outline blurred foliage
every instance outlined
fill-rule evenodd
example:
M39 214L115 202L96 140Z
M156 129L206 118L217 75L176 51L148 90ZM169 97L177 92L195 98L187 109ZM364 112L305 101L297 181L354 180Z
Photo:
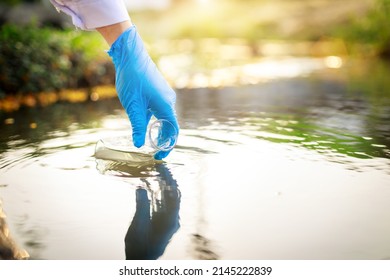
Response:
M42 1L40 0L2 0L2 4L9 5L7 6L12 6L23 3L37 3Z
M2 0L3 4L10 6L11 6L21 3L21 1L19 0L3 0L3 2Z
M140 23L139 27L145 30L147 34L172 38L242 38L254 41L265 39L305 39L304 35L315 33L317 38L332 24L339 24L342 19L367 7L367 2L375 0L363 0L361 4L353 4L354 0L345 1L352 10L346 10L342 8L346 5L337 0L248 0L244 1L236 0L190 0L186 1L176 0L169 9L157 12L153 11L130 12L135 23Z
M0 88L5 92L36 92L48 89L52 90L65 86L70 62L67 58L63 56L65 45L62 38L56 38L55 34L51 34L48 29L38 30L34 28L23 28L7 25L9 26L2 26L0 33Z
M339 1L335 0L296 0L292 1L278 0L249 0L245 1L231 0L200 0L186 1L176 0L170 9L163 11L143 11L131 13L133 21L138 24L141 33L152 39L180 39L187 38L195 41L205 38L215 38L219 39L240 38L246 40L248 44L253 45L258 44L265 40L312 41L316 42L324 40L344 41L349 48L351 54L374 55L390 56L390 0Z
M335 36L339 37L345 40L350 49L351 53L367 55L368 54L390 57L390 27L389 23L390 13L390 0L377 0L373 8L368 12L366 16L360 17L352 17L346 24L334 27L331 33Z
M4 25L0 27L0 95L11 93L31 93L57 90L65 88L90 87L102 82L113 82L99 78L108 72L112 73L111 63L107 63L107 55L103 53L104 43L100 37L93 33L78 32L74 30L62 31L49 28L38 28L33 25L20 27L15 25Z

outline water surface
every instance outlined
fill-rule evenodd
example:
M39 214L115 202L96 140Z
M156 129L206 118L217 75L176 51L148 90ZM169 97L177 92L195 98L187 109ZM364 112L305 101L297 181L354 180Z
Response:
M357 68L355 62L338 69L318 67L318 60L285 61L279 67L288 74L267 77L236 86L179 89L177 109L182 131L177 146L164 163L143 165L96 159L93 153L98 139L118 135L129 129L129 123L116 99L76 104L59 103L46 108L24 109L17 112L1 115L0 158L0 194L10 233L19 246L26 249L32 259L123 259L127 258L174 259L389 259L390 254L390 97L387 66L379 63ZM296 71L297 63L305 71Z

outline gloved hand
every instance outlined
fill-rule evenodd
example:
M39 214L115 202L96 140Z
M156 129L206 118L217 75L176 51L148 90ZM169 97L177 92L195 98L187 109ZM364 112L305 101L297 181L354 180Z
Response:
M130 119L133 131L133 142L136 147L140 147L144 145L147 126L152 115L159 119L165 119L172 123L176 130L163 127L162 134L167 135L178 134L179 130L175 109L176 94L159 71L149 56L139 35L134 25L119 36L117 40L112 45L108 53L112 57L116 72L116 88L118 95L120 101ZM160 151L155 154L155 158L159 160L166 157L170 151Z

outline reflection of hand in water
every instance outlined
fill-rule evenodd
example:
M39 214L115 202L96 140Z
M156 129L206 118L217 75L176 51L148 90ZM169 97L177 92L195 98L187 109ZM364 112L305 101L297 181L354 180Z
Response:
M152 190L150 181L144 180L150 192L151 198L151 202L148 197L148 191L145 189L136 189L136 211L132 222L125 237L125 245L126 259L158 259L164 252L166 247L175 233L180 228L179 221L180 194L177 183L172 177L171 172L162 164L158 164L156 168L158 172L158 186L157 190Z

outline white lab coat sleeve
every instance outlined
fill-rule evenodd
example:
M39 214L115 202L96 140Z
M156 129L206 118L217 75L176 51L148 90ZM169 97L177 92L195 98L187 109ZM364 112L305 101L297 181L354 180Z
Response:
M110 25L128 20L130 19L127 9L123 0L49 0L55 6L57 10L65 13L71 17L74 25L79 28L85 30L94 30L99 27Z

